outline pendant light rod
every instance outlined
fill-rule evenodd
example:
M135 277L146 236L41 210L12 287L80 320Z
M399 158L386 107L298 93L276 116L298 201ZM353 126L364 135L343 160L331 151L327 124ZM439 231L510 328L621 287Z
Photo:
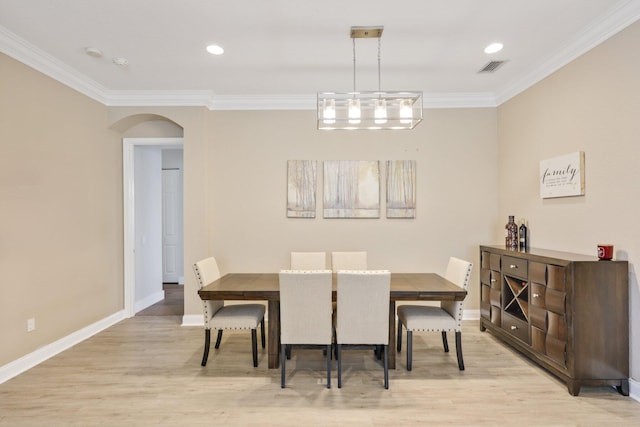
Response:
M378 38L378 91L381 92L381 70L380 72L381 66L380 68L381 60L381 38Z
M355 38L352 38L353 50L353 91L355 94L356 90L356 53Z

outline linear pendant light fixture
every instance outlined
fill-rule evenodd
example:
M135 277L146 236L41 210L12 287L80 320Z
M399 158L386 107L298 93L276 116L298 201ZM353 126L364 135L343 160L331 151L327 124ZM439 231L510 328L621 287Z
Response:
M317 92L317 125L319 130L403 130L412 129L423 120L422 91L402 91L396 92L382 91L380 85L380 41L383 30L382 25L373 27L351 27L351 35L353 46L353 92L342 93L334 92ZM356 38L378 38L378 91L356 91L356 53L355 42Z

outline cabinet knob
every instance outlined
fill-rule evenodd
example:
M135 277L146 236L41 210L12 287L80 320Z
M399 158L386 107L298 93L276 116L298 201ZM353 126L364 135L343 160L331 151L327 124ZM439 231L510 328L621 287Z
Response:
M533 297L535 298L539 298L540 295L537 293L533 293Z
M495 283L496 281L497 280L492 278L490 281L492 282L490 283Z
M516 330L517 328L517 326L513 325L509 328L512 330Z
M511 264L510 267L512 269L517 269L518 267L517 265L513 264Z

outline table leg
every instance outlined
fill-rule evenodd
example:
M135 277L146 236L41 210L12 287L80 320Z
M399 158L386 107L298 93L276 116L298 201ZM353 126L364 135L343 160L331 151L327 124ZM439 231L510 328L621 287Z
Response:
M396 304L394 300L390 300L389 307L389 341L388 345L389 349L388 354L388 369L396 369L396 350L395 346L396 318Z
M268 342L267 348L268 352L268 369L274 369L279 368L280 344L280 302L277 300L268 300L268 336L267 340Z

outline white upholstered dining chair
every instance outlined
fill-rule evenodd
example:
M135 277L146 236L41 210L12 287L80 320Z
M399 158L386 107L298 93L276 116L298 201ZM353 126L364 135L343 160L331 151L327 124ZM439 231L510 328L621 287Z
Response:
M291 252L290 257L290 270L322 270L326 269L326 252Z
M414 331L441 331L444 351L449 352L446 332L455 331L456 343L456 351L459 369L464 370L461 339L463 308L463 301L442 301L440 306L401 305L397 309L398 322L397 343L397 351L401 352L402 342L402 328L405 327L407 331L407 354L406 358L407 370L412 371L412 339ZM444 278L467 290L472 268L472 263L454 257L450 257Z
M335 323L338 369L338 388L342 387L342 353L343 345L370 346L381 346L383 350L384 366L384 388L389 389L388 374L389 309L390 297L390 272L385 270L370 270L366 271L337 271L337 313L335 319Z
M331 358L332 336L332 272L328 270L310 270L305 271L283 270L279 274L281 349L281 387L285 388L286 356L287 351L291 346L314 347L322 347L327 355L326 369L327 373L327 388L331 388Z
M357 251L355 252L332 252L331 255L332 270L334 273L340 270L368 270L367 259L367 251Z
M248 304L224 305L224 300L203 300L203 307L205 334L204 352L201 365L206 366L209 352L211 328L218 330L215 348L219 348L223 330L227 329L251 329L253 366L257 368L257 325L261 324L261 340L262 348L265 348L265 327L264 322L265 306L261 304ZM198 284L198 290L221 277L215 257L210 257L194 263L193 268Z

